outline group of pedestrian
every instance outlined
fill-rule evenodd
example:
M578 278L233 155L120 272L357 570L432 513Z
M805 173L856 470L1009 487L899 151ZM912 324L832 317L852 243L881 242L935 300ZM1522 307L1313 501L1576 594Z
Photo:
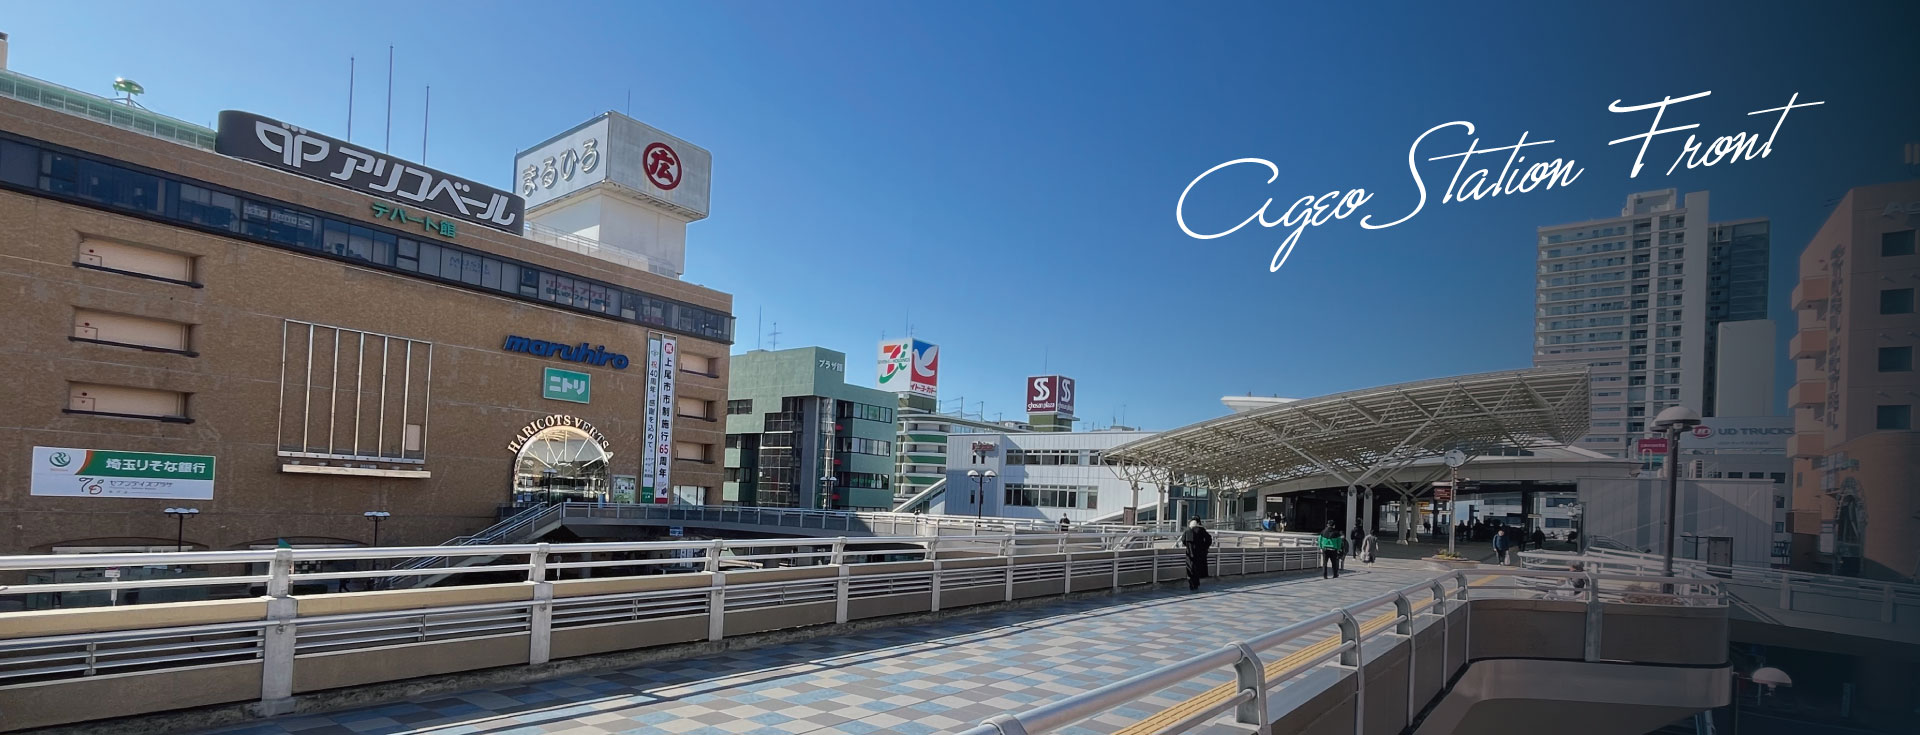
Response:
M1334 523L1329 522L1316 540L1322 555L1322 578L1337 578L1350 551L1365 563L1373 563L1376 551L1376 539L1368 534L1365 529L1356 527L1350 535L1343 536ZM1184 531L1179 542L1185 551L1189 589L1198 591L1201 580L1210 575L1208 554L1213 544L1213 535L1197 520L1192 520ZM1283 527L1276 514L1270 514L1262 522L1263 530L1276 531Z
M1350 555L1357 556L1363 563L1372 564L1376 553L1376 538L1368 534L1364 528L1356 527L1349 535L1342 537L1335 523L1330 521L1316 539L1317 546L1321 550L1323 578L1337 578L1342 570L1345 558Z

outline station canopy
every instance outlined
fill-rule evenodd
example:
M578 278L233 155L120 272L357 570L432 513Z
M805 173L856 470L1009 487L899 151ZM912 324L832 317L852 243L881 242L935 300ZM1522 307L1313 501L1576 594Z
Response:
M1245 491L1255 487L1325 473L1349 485L1369 485L1416 461L1459 449L1473 457L1503 448L1521 449L1564 446L1585 433L1589 425L1589 377L1586 365L1575 364L1442 378L1366 389L1270 405L1163 432L1115 447L1102 454L1121 474L1137 480Z

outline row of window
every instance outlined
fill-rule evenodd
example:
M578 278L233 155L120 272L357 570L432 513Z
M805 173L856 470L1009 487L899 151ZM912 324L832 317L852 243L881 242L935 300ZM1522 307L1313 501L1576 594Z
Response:
M841 401L836 403L836 414L838 418L854 418L884 423L894 423L894 409L887 407L845 401Z
M837 450L844 453L862 454L880 456L892 456L892 442L888 441L853 437L840 437L837 442Z
M1005 485L1004 503L1008 506L1097 509L1098 488L1083 486L1010 484Z
M576 311L598 314L720 342L731 342L733 317L723 313L569 275L504 258L350 222L271 200L244 195L170 174L151 173L61 150L46 143L0 136L0 185L32 193L283 248L321 254L527 300L545 302ZM430 232L446 237L452 227Z
M753 413L753 401L750 399L735 399L727 401L727 415L746 415Z

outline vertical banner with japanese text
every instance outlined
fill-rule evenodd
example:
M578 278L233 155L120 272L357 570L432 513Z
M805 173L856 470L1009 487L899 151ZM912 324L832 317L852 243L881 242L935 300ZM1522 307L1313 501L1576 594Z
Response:
M652 502L661 504L670 503L673 497L670 473L673 438L672 423L676 413L675 384L677 372L676 339L670 336L661 338L660 350L658 431L654 461L654 494Z
M661 412L659 382L661 371L661 342L659 338L648 338L644 443L642 448L641 503L653 503L656 495L655 474L656 447L658 440L657 429Z

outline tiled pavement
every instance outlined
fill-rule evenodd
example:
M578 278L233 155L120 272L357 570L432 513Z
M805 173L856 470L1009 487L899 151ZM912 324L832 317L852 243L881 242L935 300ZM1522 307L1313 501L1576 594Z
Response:
M654 733L681 735L891 733L911 735L960 731L1000 712L1017 711L1161 666L1214 647L1434 576L1432 572L1362 567L1330 582L1313 575L1211 582L1197 594L1174 588L1073 600L825 638L498 689L471 691L325 714L288 717L211 731L220 735L346 735L369 734L492 735ZM1105 733L1228 681L1226 671L1164 691L1136 707L1113 710L1068 732Z

